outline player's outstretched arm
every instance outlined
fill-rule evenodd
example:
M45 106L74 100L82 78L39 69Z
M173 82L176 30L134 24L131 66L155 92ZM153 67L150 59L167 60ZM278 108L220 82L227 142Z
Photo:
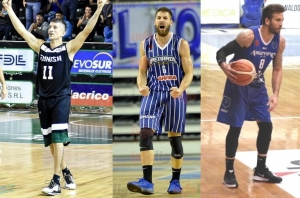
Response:
M190 54L190 49L189 45L187 41L182 39L180 46L180 50L179 51L181 59L182 66L185 74L184 73L184 78L183 78L181 83L179 89L181 92L181 93L191 84L193 77L193 65Z
M97 3L98 6L97 9L93 15L89 20L87 24L83 30L72 40L67 43L68 53L69 51L69 56L70 60L72 60L77 51L81 48L84 42L89 35L92 31L94 29L95 25L96 24L103 7L104 3L105 0L98 0Z
M39 53L39 50L40 46L45 42L42 40L37 38L29 32L28 32L24 26L14 12L11 6L11 0L3 0L2 3L3 5L6 9L12 23L17 32L26 40L28 44L35 52Z
M149 87L147 87L147 77L148 61L145 53L144 46L144 41L142 41L140 45L140 54L139 67L137 79L137 85L141 94L144 96L147 96L149 93Z

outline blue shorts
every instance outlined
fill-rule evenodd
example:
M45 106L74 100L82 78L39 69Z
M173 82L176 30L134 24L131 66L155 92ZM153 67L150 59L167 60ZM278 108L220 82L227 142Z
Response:
M162 125L165 125L165 132L172 132L185 133L185 121L187 101L186 92L183 93L181 97L175 99L171 97L170 92L168 91L153 91L151 90L148 96L142 98L141 108L140 113L140 128L150 128L154 130L159 134L163 133L162 132Z
M270 112L268 111L269 107L267 104L269 100L266 87L264 85L259 87L252 87L251 85L243 86L239 86L227 80L226 83L222 101L218 114L217 121L231 126L238 127L242 127L243 123L245 120L249 121L253 121L258 120L264 122L271 122Z
M40 121L41 129L44 139L44 143L46 147L53 143L64 143L65 146L70 143L68 135L68 127L70 108L70 100L71 102L70 96L61 96L63 97L43 98L39 97L38 104L38 109Z

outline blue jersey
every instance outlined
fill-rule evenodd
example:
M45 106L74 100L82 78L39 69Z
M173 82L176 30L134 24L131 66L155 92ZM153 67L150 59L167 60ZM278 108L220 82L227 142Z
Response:
M265 85L264 72L277 53L280 39L280 35L275 34L271 40L267 44L263 41L260 33L259 26L256 26L251 28L254 34L254 39L251 45L247 48L243 48L240 52L236 53L232 61L240 59L247 59L251 61L254 65L256 69L257 75L252 83L247 86L240 86L230 82L227 77L223 98L218 114L217 121L223 123L233 126L238 127L242 127L245 120L253 121L258 120L262 122L271 122L270 114L268 105L266 105L269 101L267 90Z
M260 26L256 26L249 28L253 30L254 35L254 39L251 45L247 48L243 48L240 52L236 53L235 54L234 58L231 60L233 61L241 59L247 59L253 63L256 69L257 75L253 81L250 85L256 86L257 87L261 86L265 84L264 73L264 72L270 63L274 58L278 50L279 43L280 39L280 35L278 34L274 34L273 38L267 43L265 43L262 39L260 31Z
M149 64L148 67L148 74L147 79L148 83L147 85L151 90L158 91L169 91L171 87L179 87L182 80L184 76L184 72L182 66L179 51L180 44L182 39L176 35L172 33L171 37L167 44L163 47L159 46L155 38L155 34L145 39L144 46L145 53Z

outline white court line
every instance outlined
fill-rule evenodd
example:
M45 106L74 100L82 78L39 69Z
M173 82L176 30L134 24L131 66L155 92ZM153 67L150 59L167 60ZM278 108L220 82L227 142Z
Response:
M286 116L288 117L274 117L272 118L271 116L271 120L280 120L295 119L300 119L300 116L290 116L292 117ZM217 118L213 119L201 119L201 122L209 122L216 121Z
M32 117L34 118L30 118L16 119L2 120L1 119L0 123L3 122L17 121L27 120L36 119L40 117Z
M10 148L14 149L31 150L45 150L45 147L37 148L24 148L24 146L20 147L13 146L15 147L9 146L0 146L0 148ZM102 149L92 150L86 149L88 150L83 150L69 149L65 147L65 150L70 151L77 151L75 152L80 151L80 152L93 151L103 153L110 153L114 152L112 150L106 151L102 151ZM111 144L87 144L90 145L113 145ZM69 145L87 145L85 144L72 144L72 143ZM21 144L25 144L23 143L18 143ZM32 145L31 142L30 145ZM3 150L2 153L3 155ZM6 141L5 143L7 143Z
M76 137L72 136L69 138L74 139L100 139L107 140L111 140L113 139L103 138L94 138L80 137Z
M89 125L81 124L77 124L74 122L79 122L84 120L77 120L75 121L71 121L70 124L82 126L91 126L97 128L113 128L111 127L105 126L101 126Z
M113 139L103 138L95 138L81 137L76 137L72 136L69 138L74 139L92 139L101 140L99 139L106 140L111 140ZM22 138L28 137L26 135L25 137L21 138L23 137L15 138L11 138L14 139L21 140L25 140L25 139ZM37 140L35 139L34 139L31 137L30 136L30 140ZM5 134L9 134L10 133L5 133ZM0 133L1 134L2 134L4 133ZM27 138L26 141L27 140L28 140Z

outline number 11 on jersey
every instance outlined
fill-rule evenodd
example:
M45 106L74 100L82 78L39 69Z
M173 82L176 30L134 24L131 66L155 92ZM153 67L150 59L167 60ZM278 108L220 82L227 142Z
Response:
M44 66L43 73L43 79L47 79L52 80L53 78L52 74L52 70L53 66ZM48 78L46 75L47 70L49 70L48 74Z

